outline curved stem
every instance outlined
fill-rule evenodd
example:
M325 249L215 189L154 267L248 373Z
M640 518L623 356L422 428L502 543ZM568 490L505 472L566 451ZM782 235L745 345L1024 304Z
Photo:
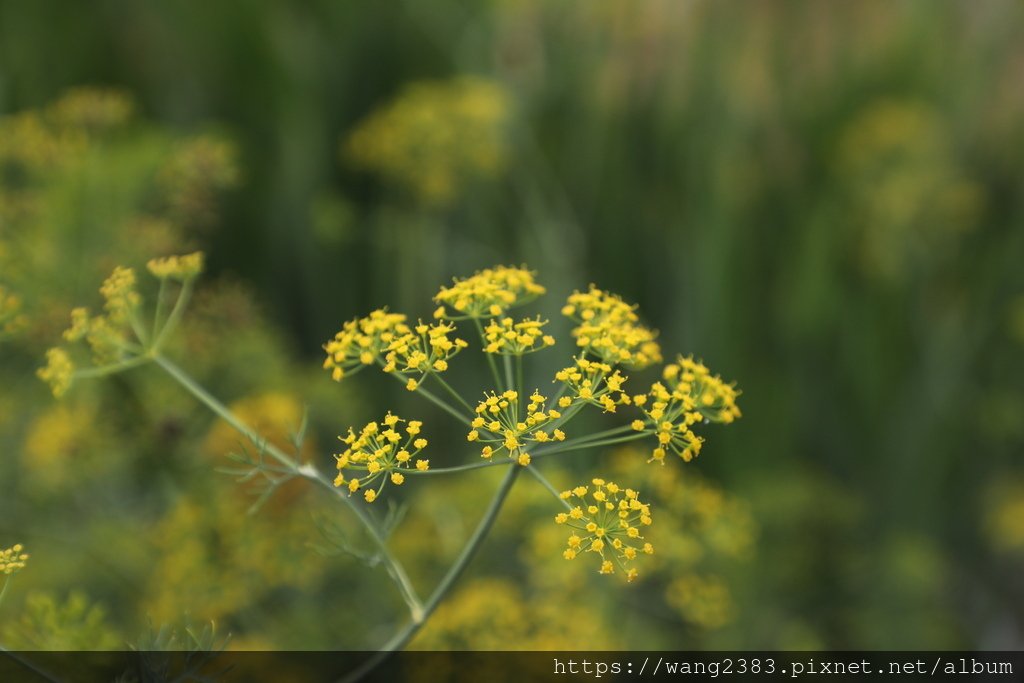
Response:
M74 371L74 377L79 378L92 378L101 377L139 366L148 362L152 359L147 356L134 356L126 360L103 366L83 369Z
M159 333L165 303L167 284L167 278L165 277L160 279L160 285L156 300L152 327L151 338L156 339Z
M157 356L163 343L170 334L176 327L181 320L190 298L193 285L193 280L190 279L183 282L174 306L165 323L159 333L152 342L150 347L152 355Z
M539 482L567 509L572 509L572 506L566 500L562 498L560 494L550 482L533 464L531 464L526 466L532 476Z
M413 638L450 590L470 562L490 530L520 471L521 467L512 467L507 473L483 517L462 550L424 606L423 618L419 621L412 621L396 633L382 648L359 667L344 677L340 683L350 683L359 679L381 663L389 654L402 648Z
M340 491L316 468L309 464L299 465L296 461L274 445L261 438L259 434L241 420L222 403L208 392L176 365L161 355L155 353L152 359L196 398L230 425L253 442L260 445L272 458L298 475L322 485L333 493L355 514L366 530L381 556L384 563L399 589L409 608L413 623L417 623L423 619L423 606L402 565L389 551L386 539L365 509Z
M128 312L128 322L140 343L144 347L148 344L149 338L148 334L138 317L137 306L132 308Z
M425 618L424 607L400 561L391 552L387 545L387 540L381 533L377 526L362 507L355 503L321 473L313 467L306 465L299 469L300 475L323 486L351 509L366 529L377 548L389 575L393 578L409 609L412 623L421 623Z

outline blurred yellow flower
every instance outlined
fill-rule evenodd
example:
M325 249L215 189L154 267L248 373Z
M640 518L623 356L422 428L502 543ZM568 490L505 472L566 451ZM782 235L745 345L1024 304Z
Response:
M668 604L675 608L689 621L701 627L708 629L718 628L728 623L733 617L734 609L728 588L720 577L704 577L694 574L688 574L672 581L665 592Z
M25 567L29 556L24 550L22 544L16 544L6 549L0 550L0 575L10 576L17 573Z
M74 372L74 366L68 353L59 346L46 351L46 365L37 371L38 377L50 385L53 395L58 398L64 395L71 386Z
M839 179L849 195L851 225L858 240L862 266L870 275L884 279L897 279L917 266L933 263L950 254L957 238L976 224L983 202L982 188L959 167L951 129L938 110L922 102L906 100L882 100L872 103L854 117L841 133L835 165Z
M1002 551L1024 551L1024 485L1018 484L1014 486L1007 486L993 493L986 520L986 528L987 534L993 546Z
M428 205L445 205L455 200L468 179L494 177L504 165L507 152L504 132L510 109L509 96L498 83L475 77L461 77L448 81L419 82L406 86L391 103L374 112L361 122L344 142L343 152L357 165L376 172L388 180L411 191L418 200Z
M614 625L606 624L597 608L586 601L574 603L572 609L566 609L560 595L526 590L515 581L503 578L486 577L468 581L440 606L439 610L411 644L412 649L479 650L511 650L538 651L613 648L617 642ZM428 680L437 680L436 672L432 671Z
M147 269L156 277L160 279L168 278L182 281L198 276L203 270L204 255L201 251L181 256L173 256L151 259L147 264Z

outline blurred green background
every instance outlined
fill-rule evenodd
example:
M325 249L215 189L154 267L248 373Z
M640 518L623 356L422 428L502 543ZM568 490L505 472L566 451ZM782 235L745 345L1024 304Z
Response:
M228 478L211 471L238 442L153 368L77 387L59 404L33 375L75 305L96 304L96 289L115 264L141 266L153 255L204 248L211 266L176 351L183 364L256 425L281 439L310 409L310 456L327 468L333 436L394 406L434 417L432 442L464 444L462 431L370 371L337 385L319 370L322 344L347 320L382 306L427 318L439 285L497 263L529 265L552 294L540 304L566 350L568 325L556 313L565 295L592 282L638 303L668 354L692 353L741 388L742 421L710 432L702 457L667 474L637 465L622 472L664 489L664 556L649 582L628 588L544 553L551 502L527 480L470 574L415 647L1022 648L1024 642L1024 8L1017 2L864 1L859 3L662 1L570 3L533 1L154 3L0 1L0 284L21 301L0 344L0 548L22 541L34 555L0 609L0 641L15 646L118 647L152 624L217 619L237 647L370 648L383 640L402 612L388 581L351 559L314 552L321 522L337 516L329 501L301 490L284 492L256 516L245 517L249 498ZM472 473L463 480L418 486L395 543L425 593L468 533L496 483ZM595 454L578 472L619 466L628 453ZM552 595L575 606L551 611ZM478 392L469 371L457 383Z

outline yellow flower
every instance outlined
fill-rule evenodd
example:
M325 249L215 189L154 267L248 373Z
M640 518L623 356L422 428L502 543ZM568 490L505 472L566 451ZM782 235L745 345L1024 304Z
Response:
M327 355L322 366L331 372L332 378L336 381L366 366L378 362L383 363L383 357L387 349L396 338L409 334L411 329L406 323L406 315L391 312L384 308L371 312L368 316L352 320L344 323L342 329L329 341L323 347Z
M142 300L136 289L136 272L130 268L118 266L99 288L105 300L103 315L92 316L87 308L75 307L71 312L71 325L62 333L66 341L73 342L85 341L90 348L94 366L105 366L140 356L148 342L141 334L142 322L137 316ZM48 354L48 365L37 374L49 383L58 397L67 389L74 365L67 350L53 348ZM196 254L181 258L194 267L196 262L201 260L201 254Z
M25 553L22 544L16 544L8 549L0 550L0 575L10 576L17 573L26 566L29 555Z
M616 412L616 405L632 403L630 397L620 390L626 378L617 370L613 370L610 364L589 360L579 357L574 365L556 372L555 379L566 384L573 394L564 404L560 403L561 407L566 407L576 400L602 407L605 412Z
M134 269L118 266L102 285L100 291L106 301L105 308L112 323L120 323L125 321L140 304L140 298L135 288L136 278Z
M544 428L559 415L555 410L546 408L547 399L535 390L528 401L521 401L518 392L509 390L501 394L494 392L484 394L485 398L475 408L476 417L471 424L473 428L467 435L467 440L482 443L481 457L488 458L504 450L522 466L529 464L531 458L524 450L526 442L544 443L553 440L565 440L565 433L558 429L547 432Z
M525 319L516 323L512 318L506 317L500 320L492 319L484 330L485 352L494 354L519 356L534 352L553 345L555 341L553 337L544 334L542 328L549 321L543 321L538 317L534 319Z
M623 571L628 581L632 581L639 575L635 569L627 565L637 558L638 553L653 554L653 547L649 542L638 546L633 543L644 540L639 528L652 524L649 506L641 502L637 492L632 489L620 487L613 482L593 478L592 486L579 486L561 493L560 497L571 505L568 513L559 513L555 518L556 523L565 525L574 530L567 540L567 551L562 555L567 559L575 559L580 552L593 552L601 557L600 574L614 573L617 567Z
M47 365L37 370L37 376L50 385L53 395L58 398L62 397L70 387L74 373L74 366L67 352L63 348L53 347L46 352Z
M182 281L193 279L203 271L204 257L203 252L196 252L191 254L180 256L173 256L152 259L147 263L147 267L151 274L160 279L171 279Z
M418 200L429 205L446 205L459 195L460 188L473 178L494 176L503 165L506 155L505 124L510 106L507 93L495 82L473 77L464 77L446 81L422 82L406 86L394 101L362 121L347 140L345 152L356 163L411 191Z
M384 360L383 371L388 372L413 372L422 374L418 380L410 379L406 387L411 391L415 390L426 375L447 370L449 360L469 345L465 340L452 336L456 327L451 323L424 324L421 320L415 328L396 335L384 348Z
M691 430L692 425L704 422L730 423L742 415L735 401L739 394L733 384L727 384L717 375L712 376L707 367L689 357L678 356L676 363L667 365L663 372L664 383L655 381L644 401L634 396L634 403L641 407L647 419L633 421L633 430L652 433L658 442L648 462L656 461L663 465L667 447L687 462L699 455L704 441Z
M528 302L546 291L544 287L536 283L532 272L524 268L496 266L478 272L467 278L454 280L450 287L443 287L433 299L442 305L434 315L450 320L475 319L499 316L511 308ZM451 308L455 312L448 312L447 307Z
M567 305L562 308L562 313L580 324L571 332L579 347L588 353L596 356L606 363L640 369L661 361L661 352L656 340L656 333L640 323L634 306L627 304L618 296L601 290L592 285L585 294L578 291L569 296Z
M346 435L338 438L347 446L343 452L335 455L337 469L339 473L334 482L335 487L347 486L350 493L377 484L376 488L369 488L363 494L367 502L373 502L389 480L394 485L402 485L406 479L401 470L409 470L412 458L428 445L426 439L416 437L422 426L421 421L409 421L403 430L400 424L405 421L389 412L380 422L369 422L357 435L351 427ZM419 459L415 463L416 470L422 471L428 469L428 461ZM344 473L352 471L366 474L346 480ZM399 430L405 432L404 438Z

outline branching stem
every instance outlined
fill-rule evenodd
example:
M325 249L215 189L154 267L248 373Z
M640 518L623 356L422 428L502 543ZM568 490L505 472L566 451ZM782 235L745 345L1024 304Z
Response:
M260 444L269 456L298 475L317 483L330 491L354 513L366 530L409 608L412 622L419 623L424 617L424 608L401 563L391 554L385 537L364 508L335 487L331 481L316 468L308 464L300 465L292 458L262 437L176 365L166 358L154 353L153 360L196 398L222 419L255 444Z

